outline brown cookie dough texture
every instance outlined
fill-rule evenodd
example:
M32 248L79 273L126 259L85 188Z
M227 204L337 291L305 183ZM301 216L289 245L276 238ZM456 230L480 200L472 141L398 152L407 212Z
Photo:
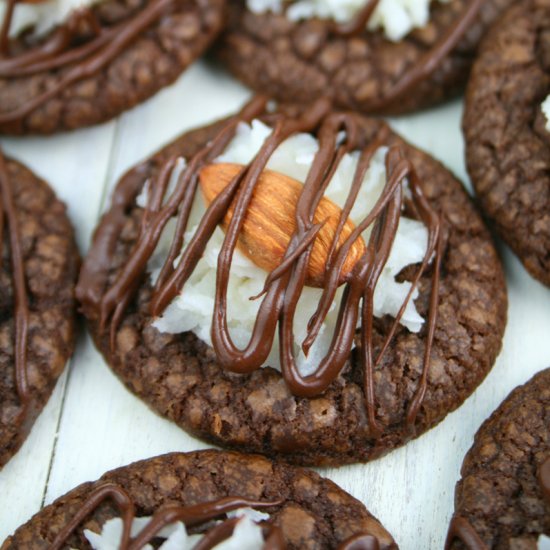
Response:
M172 0L173 8L169 10L128 46L103 69L66 87L53 97L19 120L0 124L0 132L11 134L48 134L63 130L68 130L104 122L145 100L175 80L187 66L200 56L210 44L221 28L222 20L223 0ZM77 64L73 63L61 69L40 72L35 75L0 79L0 116L23 107L34 98L55 85ZM107 0L91 8L104 29L124 22L139 13L147 5L148 0ZM13 48L24 51L30 48L19 41Z
M236 0L229 4L230 13L228 26L219 47L220 57L237 77L252 88L274 96L281 101L308 102L317 97L328 94L332 96L340 107L370 113L398 114L412 111L435 104L455 95L463 89L478 43L490 24L513 0L484 0L476 18L451 54L446 57L429 78L424 79L408 93L383 108L376 106L400 80L443 35L464 11L470 0L454 0L449 3L432 2L432 17L425 28L414 30L400 42L390 42L379 32L364 32L354 37L339 37L330 32L331 22L317 19L293 22L283 16L270 13L255 14L246 9L244 0Z
M484 41L468 87L463 127L465 136L468 170L485 213L493 221L498 232L520 258L528 271L546 285L550 285L550 133L546 132L540 105L550 92L550 0L534 0L519 3L509 10L494 27Z
M267 510L273 523L280 527L289 549L332 549L358 533L370 533L378 538L381 550L397 549L391 536L363 505L332 482L310 471L272 462L261 457L209 450L185 454L175 453L139 462L107 473L96 482L83 484L41 511L4 542L2 550L25 548L35 550L48 548L55 536L77 512L95 488L107 483L113 483L127 491L135 504L137 517L149 516L164 505L188 506L217 500L224 497L235 496L264 501L283 502ZM91 514L67 543L68 547L80 549L89 547L82 533L85 528L98 532L105 521L118 515L111 501L105 501L95 512Z
M545 498L539 477L542 464L550 459L550 368L538 374L526 384L515 389L477 432L473 445L465 457L461 472L463 478L457 483L455 495L455 523L459 517L470 524L487 549L536 549L539 535L543 533L550 536L550 500ZM467 547L456 538L448 541L448 549L461 549Z
M97 345L114 371L129 388L160 413L195 435L219 445L265 454L301 464L343 464L376 458L428 430L461 404L485 377L500 350L507 309L505 282L499 260L487 230L461 185L442 165L393 135L391 141L399 143L416 167L423 191L434 208L443 213L448 229L447 244L442 262L438 317L426 394L414 424L410 427L406 421L407 409L420 383L426 338L426 326L416 335L400 325L384 358L374 375L377 419L385 431L379 439L374 436L366 414L362 367L357 354L351 353L348 365L323 395L311 399L295 397L288 389L279 371L263 367L248 375L238 375L226 371L218 364L213 350L191 333L175 335L160 333L151 326L149 303L152 288L149 281L144 281L136 297L126 310L115 335L116 346L111 350L108 331L100 332L97 309L83 305ZM163 161L176 153L189 158L222 128L219 123L184 135L156 155L134 168L119 182L111 209L103 218L83 268L97 301L111 285L126 262L138 235L143 211L132 201L140 192L144 181L157 173ZM423 276L416 305L420 314L427 319L431 284L428 272ZM389 332L393 318L374 319L374 356L380 351L384 336ZM99 234L103 231L120 237L104 259L96 257L102 246ZM381 122L359 117L361 130L372 139L380 128Z
M44 406L74 347L75 302L74 297L74 287L78 271L79 260L71 225L66 215L65 206L56 197L47 184L18 162L6 159L8 178L15 204L22 249L26 285L30 312L25 366L28 378L30 399L28 406L24 407L17 390L15 378L15 326L14 313L15 303L9 234L4 216L0 264L0 466L4 465L18 449L28 434L36 418Z

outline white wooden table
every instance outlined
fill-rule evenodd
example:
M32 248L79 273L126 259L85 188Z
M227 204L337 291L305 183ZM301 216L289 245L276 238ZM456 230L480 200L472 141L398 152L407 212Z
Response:
M509 319L502 352L488 378L466 403L436 428L412 443L373 463L321 471L363 502L393 534L402 549L441 549L453 507L454 485L459 476L460 464L477 428L510 390L550 364L550 290L532 280L505 246L498 244L506 267L509 295ZM82 327L76 352L24 446L0 473L0 542L42 507L83 481L95 479L107 470L168 451L187 451L207 447L153 412L123 387L106 365ZM235 111L250 93L218 69L200 61L171 87L146 103L106 125L53 137L26 139L0 139L4 151L28 164L35 172L47 180L67 204L82 254L86 252L93 229L115 182L124 171L180 133ZM400 132L444 162L461 180L466 181L460 130L461 102L457 101L432 111L399 119L393 124Z

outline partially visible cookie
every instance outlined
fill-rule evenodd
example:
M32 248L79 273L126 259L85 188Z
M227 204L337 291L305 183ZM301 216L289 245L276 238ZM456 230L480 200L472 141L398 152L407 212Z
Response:
M191 533L209 533L202 539L200 548L213 548L205 545L205 538L215 539L214 530L218 533L217 544L233 534L232 543L239 544L238 532L246 521L227 520L226 513L236 509L249 508L247 515L254 521L248 527L248 537L259 536L257 548L288 549L392 550L397 548L393 538L362 504L330 481L310 471L272 462L258 456L208 450L184 454L173 453L142 461L108 472L95 482L81 485L42 510L4 542L1 550L29 549L88 548L100 532L106 540L108 519L126 517L129 526L133 518L154 517L157 526L184 522ZM153 539L156 532L149 524L150 534L141 538L139 547ZM119 547L122 520L118 520L118 535L109 547ZM180 538L178 548L196 548ZM142 530L149 520L134 521L136 529L139 522ZM130 548L121 543L120 549ZM230 505L229 498L238 504Z
M4 158L0 151L0 466L4 465L21 445L50 395L54 386L74 348L75 309L74 288L79 266L79 258L71 225L67 217L65 207L56 197L47 184L17 161Z
M455 495L455 511L449 531L446 548L454 550L466 548L473 550L496 549L515 549L536 550L539 538L550 535L550 369L546 369L513 391L477 432L473 446L466 455L461 471L462 479L457 483Z
M282 101L307 102L324 95L331 95L339 107L374 114L398 114L412 111L435 104L455 95L463 89L478 43L489 25L513 0L427 0L380 2L369 16L368 8L378 3L373 1L338 3L319 0L258 2L253 0L237 0L230 3L228 25L219 46L219 55L230 70L247 85Z
M550 2L546 0L530 0L516 3L495 25L482 44L467 90L463 127L466 143L466 153L468 170L481 204L486 214L494 223L499 234L511 247L531 274L545 284L550 286L550 131L549 112L543 113L543 104L550 93Z
M174 81L188 65L200 56L213 40L221 28L224 0L95 0L87 2L50 28L42 29L45 17L62 10L53 3L21 3L16 5L12 22L20 31L13 36L0 37L0 133L19 134L48 134L103 122L140 103ZM18 21L24 17L31 19L27 26ZM10 0L6 5L17 4Z

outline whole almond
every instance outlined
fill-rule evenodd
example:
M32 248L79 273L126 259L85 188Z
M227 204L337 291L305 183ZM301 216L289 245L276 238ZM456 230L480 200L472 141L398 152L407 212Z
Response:
M295 211L303 186L299 181L277 172L265 170L261 175L257 183L239 236L238 247L248 258L265 271L270 272L280 265L295 228ZM328 198L323 196L315 213L314 223L325 223L314 241L306 278L306 286L322 287L324 283L326 262L335 234L342 210ZM242 169L242 165L225 163L208 165L202 169L199 176L202 191L208 205L225 188ZM364 241L359 237L350 249L340 276L340 283L344 282L349 273L365 251ZM342 229L338 245L341 245L355 228L354 224L348 219ZM223 221L222 228L226 229L233 216L234 200L229 208Z

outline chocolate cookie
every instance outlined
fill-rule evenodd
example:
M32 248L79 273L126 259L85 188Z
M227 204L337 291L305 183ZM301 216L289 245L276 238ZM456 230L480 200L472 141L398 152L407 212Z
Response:
M45 182L16 161L4 158L0 153L0 466L4 465L21 445L50 395L56 382L73 350L75 314L74 288L78 270L79 260L71 225L66 215L65 208Z
M462 91L479 40L491 23L513 0L453 0L449 2L427 2L426 10L431 10L428 24L413 30L397 41L390 40L379 30L366 30L366 21L376 16L377 2L371 0L351 21L336 23L332 20L319 18L303 19L295 2L283 2L281 14L255 8L251 10L252 0L238 0L230 4L229 24L219 47L220 56L234 74L252 88L272 95L283 101L306 102L326 94L330 95L340 107L367 113L400 114L435 104ZM389 15L389 23L403 19L403 12L413 9L415 3L409 3L398 13ZM381 9L395 9L388 3L380 3ZM295 18L284 14L294 10ZM332 10L347 9L333 6ZM305 3L314 4L314 0Z
M22 31L12 39L8 38L9 22L4 21L3 33L0 39L0 132L14 134L47 134L103 122L140 103L174 81L188 65L202 54L221 28L223 0L101 0L68 15L66 20L44 34ZM8 5L16 10L27 6L17 6L17 0L8 0Z
M124 383L151 406L192 433L220 445L263 453L304 464L341 464L375 458L428 430L464 401L488 373L499 351L506 319L507 299L502 269L488 233L459 182L436 161L405 143L382 122L352 114L333 112L323 99L304 111L266 112L266 99L256 98L234 117L184 135L127 173L117 185L110 210L100 220L76 290L99 350ZM378 166L386 169L378 194L356 228L326 196L319 205L320 217L310 216L327 182L343 165L359 162L342 180L357 193L357 184ZM202 192L230 182L197 220L194 236L183 234L200 174ZM290 143L295 143L306 186L265 167L266 161L287 160ZM396 266L393 252L408 234L419 232L427 239L419 256ZM232 148L238 156L251 136L263 132L260 151L238 165L225 163L219 154ZM249 303L260 309L241 327L247 334L235 345L232 327ZM236 267L245 273L238 289L227 280L230 257L244 249L250 260L240 254ZM173 308L188 299L194 311L179 316L189 329L170 328ZM327 349L313 353L321 319L325 323ZM300 347L316 358L313 365L296 365ZM307 295L318 311L310 319L298 297ZM262 263L269 280L250 286ZM212 316L212 325L193 326L205 311ZM396 292L402 295L393 309L380 310L380 302L393 302ZM167 251L159 264L158 247L168 232ZM213 249L203 247L210 236L220 239ZM405 257L418 245L414 242L400 248ZM368 238L356 238L366 226L373 228ZM216 283L201 297L208 278ZM280 369L259 367L278 360ZM218 266L218 273L208 272L208 262ZM327 314L328 307L336 292L338 300ZM241 187L237 206L230 202ZM404 177L410 187L403 195ZM225 240L218 223L228 232ZM278 327L279 345L273 344ZM286 234L283 245L276 239Z
M540 535L550 536L550 369L546 369L513 391L477 432L472 448L468 451L461 469L462 479L457 483L455 495L455 512L449 531L446 548L451 549L536 549Z
M108 472L95 482L81 485L41 511L4 542L2 550L21 548L35 549L74 548L89 548L90 535L84 535L85 528L97 534L111 517L121 517L130 525L134 517L152 517L156 529L151 526L139 536L139 545L134 537L133 546L121 544L120 548L141 548L144 543L152 540L161 527L181 521L193 532L206 532L216 544L231 536L237 521L233 518L227 519L226 513L246 507L267 513L267 518L253 518L260 521L266 545L257 548L320 549L397 549L391 536L363 505L332 482L311 471L271 462L261 457L208 450L184 454L174 453L142 461ZM180 544L179 548L213 548L202 539L203 546L185 546ZM216 530L219 538L212 536Z
M543 0L519 2L502 17L484 40L468 86L463 126L466 142L467 166L481 204L487 216L493 221L500 236L509 244L531 274L545 284L550 286L550 128L540 105L550 93L550 2Z

